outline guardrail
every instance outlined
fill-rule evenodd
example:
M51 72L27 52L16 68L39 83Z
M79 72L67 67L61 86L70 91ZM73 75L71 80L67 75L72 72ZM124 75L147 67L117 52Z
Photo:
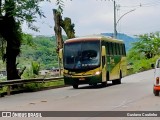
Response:
M1 87L7 86L8 87L7 90L7 95L10 95L11 91L11 86L16 85L26 84L31 83L43 83L45 82L56 81L64 78L62 77L55 77L51 78L38 78L26 79L22 79L12 80L4 81L0 82L0 88L3 88Z

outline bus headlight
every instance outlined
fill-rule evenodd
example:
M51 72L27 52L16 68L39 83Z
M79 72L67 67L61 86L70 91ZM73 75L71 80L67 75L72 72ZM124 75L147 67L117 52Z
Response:
M101 73L102 72L98 71L94 74L96 75L100 75Z

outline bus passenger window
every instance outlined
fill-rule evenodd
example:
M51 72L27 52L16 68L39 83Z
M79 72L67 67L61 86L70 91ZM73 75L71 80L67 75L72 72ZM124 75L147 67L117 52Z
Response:
M120 55L120 45L121 44L117 43L117 55Z
M114 50L115 50L114 54L117 55L117 46L115 42L114 45Z
M117 54L116 53L115 44L113 42L112 45L113 55Z
M122 44L119 44L120 51L120 55L122 55Z
M118 45L119 44L115 43L115 54L118 55Z
M107 41L106 45L107 53L108 55L112 54L110 52L109 46L109 43Z
M123 55L126 56L125 44L124 46L124 43L122 48L123 52Z
M109 51L110 55L113 55L112 43L109 43Z

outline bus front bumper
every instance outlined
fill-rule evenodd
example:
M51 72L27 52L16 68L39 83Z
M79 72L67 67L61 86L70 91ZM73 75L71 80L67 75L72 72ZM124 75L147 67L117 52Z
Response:
M99 75L89 76L75 77L76 76L67 77L69 76L64 76L64 81L65 85L73 85L88 84L92 84L101 83L102 81L102 74Z

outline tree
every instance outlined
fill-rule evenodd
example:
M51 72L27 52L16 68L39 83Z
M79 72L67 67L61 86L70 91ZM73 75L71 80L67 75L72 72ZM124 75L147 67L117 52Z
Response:
M129 57L130 55L130 57L134 57L138 58L139 55L139 59L141 55L141 58L144 54L144 57L148 59L152 58L156 55L159 55L160 45L160 33L158 32L155 33L146 34L142 35L139 35L139 41L134 43L133 42L133 46L131 50L130 51Z
M64 3L64 1L62 0L56 0L56 4L58 7L58 9L57 9L59 13L63 13Z
M63 44L62 31L62 27L66 33L68 38L74 38L75 36L74 24L71 23L71 19L69 18L65 18L65 20L62 19L62 13L60 12L63 12L55 9L54 8L53 13L54 17L55 25L54 29L56 38L57 47L56 51L58 55L59 55L59 51L62 47L63 49ZM58 56L59 70L59 75L61 75L61 63L62 61L60 57Z
M45 17L43 13L40 8L39 3L43 1L51 1L49 0L0 0L0 38L4 39L5 40L7 44L6 51L7 52L3 53L3 60L6 60L7 75L7 79L10 80L15 79L19 79L20 77L16 68L16 58L19 54L20 53L20 49L22 37L21 25L25 22L27 23L29 28L33 30L38 31L38 28L33 25L33 22L37 21L34 19L37 18L37 14L41 17ZM56 4L59 5L59 9L62 10L63 10L63 0L56 0Z
M60 26L62 27L66 34L69 39L71 38L75 38L75 33L74 26L76 25L72 24L72 23L70 18L66 17L66 19L65 17L63 21L61 18L61 21Z
M35 20L37 13L40 17L44 17L43 12L40 10L39 3L43 1L50 1L48 0L0 0L0 37L4 39L7 43L6 52L3 57L6 61L7 75L7 79L10 80L15 79L19 79L20 77L16 68L16 58L19 54L20 52L20 48L22 36L21 26L25 21L27 23L29 28L33 30L38 31L38 29L31 23L35 22Z

